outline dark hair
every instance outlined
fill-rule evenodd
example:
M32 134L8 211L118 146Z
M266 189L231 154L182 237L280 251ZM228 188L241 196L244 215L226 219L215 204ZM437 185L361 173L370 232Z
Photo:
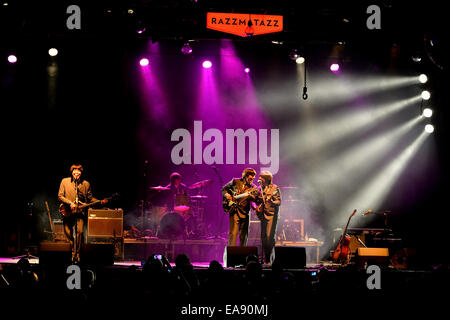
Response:
M252 175L256 176L256 171L252 168L247 168L243 170L242 174L242 178L246 178L247 176Z
M170 183L174 183L173 182L180 179L181 181L181 174L177 173L178 172L173 172L170 176Z
M81 171L82 172L83 172L83 168L81 164L74 164L70 167L70 171L72 174L73 170L77 169Z

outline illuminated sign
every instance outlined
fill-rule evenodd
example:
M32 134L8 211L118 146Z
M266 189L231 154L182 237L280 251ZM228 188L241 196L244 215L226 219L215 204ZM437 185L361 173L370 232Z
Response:
M207 28L218 31L232 34L244 37L279 32L283 31L283 16L279 15L268 15L246 14L227 13L207 12Z

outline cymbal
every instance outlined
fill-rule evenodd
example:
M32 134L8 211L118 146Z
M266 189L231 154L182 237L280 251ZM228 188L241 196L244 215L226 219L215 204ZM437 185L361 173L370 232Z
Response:
M287 186L283 187L279 187L282 189L296 189L299 187L293 186Z
M288 199L286 200L282 201L284 202L298 202L301 200L295 199Z
M209 196L196 195L195 196L191 196L190 199L195 200L201 200L209 198L207 197Z
M160 191L170 191L170 188L159 186L155 186L157 187L152 187L148 188L151 190Z
M197 188L202 187L213 182L213 180L209 179L207 180L203 180L195 183L190 186L189 185L189 189L193 189Z

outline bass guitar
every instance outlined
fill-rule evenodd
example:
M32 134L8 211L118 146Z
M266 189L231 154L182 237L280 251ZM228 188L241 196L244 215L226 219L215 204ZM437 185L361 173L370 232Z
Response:
M225 213L229 213L233 211L237 206L238 204L238 200L248 197L248 196L257 194L259 192L259 188L253 187L248 189L244 192L245 193L231 195L232 199L230 200L223 196L223 209Z
M347 230L351 219L355 214L357 210L355 209L351 214L348 220L347 224L341 237L333 253L332 258L333 261L348 261L350 243L351 239L349 235L347 235Z
M77 208L72 209L69 204L61 203L59 209L59 211L63 217L68 217L74 214L78 213L82 213L84 209L94 206L101 203L102 200L98 200L87 204L80 202L79 203L76 207ZM116 193L110 197L105 199L109 201L113 199L116 199L119 195Z

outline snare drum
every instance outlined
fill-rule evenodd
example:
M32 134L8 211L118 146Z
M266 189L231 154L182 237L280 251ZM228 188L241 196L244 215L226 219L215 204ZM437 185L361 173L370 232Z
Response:
M191 215L190 201L190 197L188 195L182 194L178 194L176 195L175 196L175 201L174 212L175 212L182 216L185 221L189 219Z

